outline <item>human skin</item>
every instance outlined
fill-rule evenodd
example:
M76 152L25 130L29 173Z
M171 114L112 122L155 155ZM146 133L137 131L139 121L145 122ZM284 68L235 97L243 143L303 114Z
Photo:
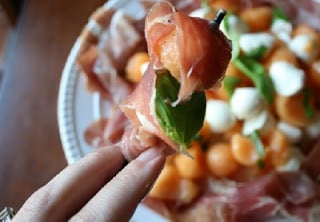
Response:
M122 155L120 147L115 145L100 149L86 156L77 162L67 167L45 185L35 192L24 204L13 219L13 221L99 221L129 221L137 206L149 191L164 165L166 155L162 148L153 147L146 150L125 166L126 161Z

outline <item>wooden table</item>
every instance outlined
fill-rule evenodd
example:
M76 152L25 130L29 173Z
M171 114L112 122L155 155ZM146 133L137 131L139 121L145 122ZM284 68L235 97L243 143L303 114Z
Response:
M67 165L61 145L57 122L57 99L59 83L63 67L68 54L76 38L87 21L89 15L99 6L103 4L105 0L26 0L16 25L16 30L12 37L3 78L0 82L0 210L5 206L10 206L18 210L25 200L38 188L43 185Z

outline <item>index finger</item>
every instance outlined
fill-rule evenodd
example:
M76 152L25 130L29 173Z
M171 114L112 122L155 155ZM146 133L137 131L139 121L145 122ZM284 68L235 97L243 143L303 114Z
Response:
M31 196L13 219L23 221L27 218L31 221L65 221L75 213L106 183L121 169L125 161L120 148L116 145L102 148L86 156L77 162L69 166Z
M150 148L141 154L140 153L139 157L132 161L95 195L71 220L72 221L97 221L128 221L139 203L147 193L155 181L164 165L166 154L163 149L155 148Z

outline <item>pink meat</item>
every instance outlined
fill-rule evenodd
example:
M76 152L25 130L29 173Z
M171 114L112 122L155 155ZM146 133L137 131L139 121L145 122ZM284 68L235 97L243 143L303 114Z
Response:
M130 161L134 159L145 150L151 147L156 147L166 154L168 155L172 153L172 149L171 149L164 143L160 140L156 136L145 131L141 128L137 128L132 126L133 125L129 125L125 130L125 131L120 142L120 146L123 154L126 160Z
M176 35L175 41L178 50L179 62L178 66L180 71L180 75L179 79L181 86L178 97L179 101L187 100L194 91L207 89L211 88L221 80L231 57L231 43L218 28L213 28L209 21L203 19L190 17L180 12L176 12L173 6L168 2L163 1L152 7L146 18L145 32L148 48L148 52L156 69L160 69L167 68L162 65L161 57L161 45L170 35Z
M120 141L124 132L126 127L129 125L129 121L128 120L121 110L117 107L113 109L113 112L110 118L109 119L108 123L104 129L103 136L104 143L102 144L107 145L114 144Z
M320 163L319 159L320 155L320 139L313 147L312 151L309 153L303 164L303 168L313 179L318 180L319 180L320 172Z
M171 147L177 150L179 149L179 145L175 143L167 136L165 134L158 122L157 118L155 114L154 106L154 96L155 90L156 74L153 69L151 63L150 63L140 82L133 92L123 103L120 107L125 114L134 126L140 131L142 130L152 134L159 138L165 142Z
M293 209L303 209L306 205L310 209L312 204L317 197L318 187L304 172L285 172L283 173L275 173L269 174L251 182L240 185L237 191L231 199L231 204L233 211L233 215L234 221L247 221L254 218L256 219L251 221L262 221L273 217L277 213L279 213L279 209L285 209L286 206L294 206ZM286 210L290 211L290 207Z
M104 118L102 118L90 124L86 129L84 133L84 136L86 143L94 147L100 147L103 143L103 136L104 130L108 122L108 120Z
M172 209L172 204L150 198L146 200L146 204L154 209L161 214L178 222L199 221L239 222L245 222L249 221L254 222L269 221L279 217L288 221L292 218L298 219L306 222L311 215L314 204L317 203L318 187L307 175L302 172L284 172L282 173L274 173L263 176L251 182L241 183L225 184L225 191L223 192L210 189L206 191L194 202L189 206L185 206L177 210Z
M114 144L120 141L125 130L125 129L129 124L128 120L121 110L117 107L110 108L112 109L111 113L109 117L105 117L98 120L89 125L85 131L84 136L87 143L96 148L98 148L113 144Z

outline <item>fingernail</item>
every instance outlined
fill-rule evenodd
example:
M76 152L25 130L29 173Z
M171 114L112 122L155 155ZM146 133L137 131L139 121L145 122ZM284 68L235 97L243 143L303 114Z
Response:
M150 148L145 151L139 155L138 159L142 161L147 162L152 160L159 156L163 149L159 148L152 148L154 147Z

